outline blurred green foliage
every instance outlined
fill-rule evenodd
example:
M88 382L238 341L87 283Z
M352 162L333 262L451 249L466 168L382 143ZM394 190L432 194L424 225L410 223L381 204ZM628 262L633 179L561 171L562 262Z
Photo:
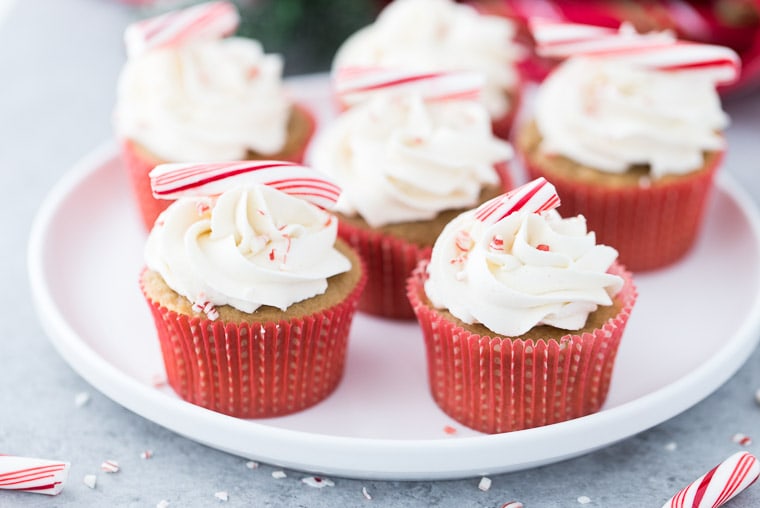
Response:
M369 24L374 20L384 3L376 0L235 0L241 14L241 24L238 30L239 35L259 40L267 53L281 53L285 60L285 74L290 75L325 71L329 70L333 56L340 45L348 36L360 28Z

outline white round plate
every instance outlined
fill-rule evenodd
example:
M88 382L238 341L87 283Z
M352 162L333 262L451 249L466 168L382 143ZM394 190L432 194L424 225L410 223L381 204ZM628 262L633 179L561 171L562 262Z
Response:
M170 388L155 385L165 372L148 308L137 285L145 239L115 147L111 143L86 157L53 188L35 218L29 246L29 273L35 303L42 324L63 358L88 382L121 405L188 438L237 455L280 466L329 475L373 479L437 479L466 477L525 469L586 453L633 435L678 414L712 393L742 366L760 338L760 218L750 199L725 174L718 180L701 237L690 255L670 268L636 276L640 295L623 339L607 401L601 412L571 421L523 431L487 436L458 425L435 406L427 390L426 367L421 335L415 323L398 323L359 314L353 325L344 380L333 395L313 408L285 417L260 420L235 419L181 401ZM328 104L324 85L304 79L296 88L309 102L321 97Z

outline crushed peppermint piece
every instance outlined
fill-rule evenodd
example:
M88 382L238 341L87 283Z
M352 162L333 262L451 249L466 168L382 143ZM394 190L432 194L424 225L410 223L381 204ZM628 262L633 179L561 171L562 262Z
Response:
M677 448L677 444L674 442L668 442L664 447L666 451L675 451Z
M90 401L91 397L89 393L87 392L81 392L77 394L76 395L74 401L76 407L82 407L88 403Z
M141 451L140 458L146 460L151 459L153 455L153 451L149 449L142 452Z
M167 380L165 376L161 374L154 374L151 379L151 384L152 382L153 387L158 388L165 386L167 384Z
M118 463L114 460L109 459L103 462L100 467L104 472L109 473L116 473L120 471L120 467Z
M490 478L483 476L480 480L478 486L479 490L485 492L489 490L491 488L492 482Z
M443 427L443 429L445 433L451 435L456 434L457 430L457 429L451 426L447 425Z
M326 478L320 477L306 477L302 478L302 482L311 487L317 488L332 487L335 485L334 482Z
M170 504L171 503L167 500L161 500L158 504L157 502L156 508L167 508Z
M361 491L364 498L368 500L372 500L372 497L365 486L363 486Z
M192 306L192 310L198 313L204 313L209 320L213 321L219 318L218 311L213 303L206 299L205 295L201 292Z
M86 475L85 475L83 479L83 483L91 489L95 489L97 481L97 479L96 475L90 474Z
M751 444L752 444L752 439L748 436L744 434L740 433L737 433L732 436L732 441L743 446L747 446Z
M272 471L272 477L276 479L282 479L287 477L286 473L282 470Z
M588 504L592 501L591 500L588 496L580 496L577 498L577 502L580 504Z
M229 500L229 496L227 491L219 491L214 494L215 498L225 502Z
M501 506L501 508L524 508L524 506L521 502L517 501L509 501Z
M259 464L257 462L253 461L249 461L245 464L247 468L253 470L253 469L257 469L259 466Z

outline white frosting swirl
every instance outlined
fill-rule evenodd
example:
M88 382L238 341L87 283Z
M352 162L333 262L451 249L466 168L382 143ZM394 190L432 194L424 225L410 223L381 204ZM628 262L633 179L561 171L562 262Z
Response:
M504 91L513 90L518 81L514 64L522 55L520 48L513 41L515 29L512 23L503 17L482 15L470 6L459 4L451 0L395 0L382 11L375 22L351 35L338 50L333 62L333 70L348 66L379 65L421 71L470 70L484 73L486 81L482 96L491 118L499 118L508 112L511 106Z
M208 198L180 198L161 214L150 234L145 249L147 267L160 273L167 285L176 292L194 302L203 297L215 305L229 305L249 314L262 304L285 309L294 303L325 292L328 277L350 270L350 261L334 248L338 224L329 214L302 200L263 185L248 188L236 188L220 195L213 204ZM210 210L204 210L204 205L211 206Z
M560 65L540 86L535 102L535 121L543 139L541 149L547 153L557 153L598 170L620 174L635 164L650 164L653 179L668 174L684 174L703 166L703 151L723 150L724 140L718 132L728 126L728 117L721 109L720 100L713 83L708 80L665 71L647 70L600 59L571 58Z
M442 210L471 207L476 204L483 186L500 182L494 164L511 159L512 150L509 144L493 136L488 114L478 102L458 101L424 102L419 96L404 97L377 96L345 112L324 131L316 141L311 154L313 167L333 177L344 189L335 209L349 215L358 213L372 228L394 223L432 219Z
M119 78L117 103L115 113L116 129L121 136L138 142L160 157L167 161L224 160L245 159L248 149L263 154L273 154L282 149L286 142L291 103L282 86L282 58L277 55L265 55L258 41L235 37L219 40L206 40L171 48L152 50L127 61Z
M425 289L428 298L435 307L445 308L465 323L481 323L495 333L505 336L518 336L536 326L544 324L567 330L577 330L585 326L588 315L599 307L612 304L612 297L622 288L623 278L606 273L617 256L617 251L611 247L595 244L595 234L587 231L584 216L564 219L554 210L540 214L517 212L489 227L474 218L475 211L465 212L448 224L433 247ZM492 245L495 234L503 241L503 250Z

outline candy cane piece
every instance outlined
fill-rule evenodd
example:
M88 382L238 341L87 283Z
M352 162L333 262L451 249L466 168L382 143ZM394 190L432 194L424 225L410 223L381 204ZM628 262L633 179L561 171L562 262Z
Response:
M173 163L157 165L149 174L154 197L161 199L176 199L182 197L198 197L218 195L236 185L263 184L308 201L324 209L329 209L334 206L341 192L340 187L323 175L308 167L285 161L231 161L215 163Z
M704 75L715 83L727 84L738 79L741 62L736 52L728 47L677 40L671 32L654 32L643 34L638 34L631 25L624 23L617 29L572 23L565 23L541 19L533 19L529 22L531 32L536 42L536 51L540 56L562 58L577 56L611 59L616 61L651 69L676 72L687 72Z
M752 484L760 474L760 466L756 457L747 452L737 452L677 493L663 505L663 508L716 508L724 504Z
M480 73L469 71L442 71L420 72L388 67L370 66L352 66L338 69L333 76L333 83L337 94L345 104L352 105L362 102L379 93L408 94L419 94L424 99L430 101L469 100L478 100L486 78Z
M125 31L124 38L128 56L132 58L152 49L175 46L194 40L207 40L220 39L231 34L237 29L240 19L235 5L226 1L215 1L201 4L181 10L170 11L162 15L137 22L129 25Z
M638 34L629 23L623 23L619 29L574 23L567 23L542 19L530 19L529 24L531 33L536 43L536 50L540 56L564 58L580 54L586 55L606 52L640 50L647 48L662 48L675 42L676 38L669 32L653 32L645 34Z
M539 213L558 207L560 203L555 187L544 178L540 177L484 203L477 208L475 214L476 219L488 225L495 224L509 215L518 211L524 211L532 213Z
M61 492L68 475L70 464L66 462L54 461L50 460L6 455L0 455L0 489L15 490L52 495L56 495Z

